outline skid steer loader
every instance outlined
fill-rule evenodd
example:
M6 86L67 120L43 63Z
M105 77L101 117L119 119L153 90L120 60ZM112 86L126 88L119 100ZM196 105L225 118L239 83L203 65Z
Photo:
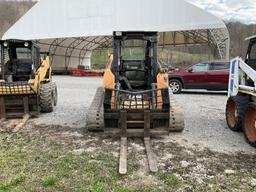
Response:
M249 41L249 45L246 57L245 62L239 57L236 58L231 61L229 88L228 96L229 96L226 107L226 118L228 126L231 130L236 131L243 131L246 139L251 146L256 147L256 35L245 39Z
M127 137L143 137L147 154L150 171L155 172L158 170L152 149L150 145L150 138L164 135L168 135L170 131L176 131L181 132L184 128L184 120L182 108L176 102L168 85L168 76L166 71L162 69L157 60L157 46L158 32L114 32L113 39L113 53L110 57L109 65L105 71L103 79L103 87L98 88L96 94L87 114L87 127L89 131L104 131L104 133L113 136L117 136L121 137L121 146L120 153L119 172L124 175L127 171Z
M45 56L41 61L40 50L32 41L14 40L5 40L0 42L0 113L1 124L7 119L14 118L19 118L24 117L21 123L17 125L15 129L21 128L31 116L38 116L40 112L52 112L57 103L57 89L56 84L52 82L51 69L48 56Z

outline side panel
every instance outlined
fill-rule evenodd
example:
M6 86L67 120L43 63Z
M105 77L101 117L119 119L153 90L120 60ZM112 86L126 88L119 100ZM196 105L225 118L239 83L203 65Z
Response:
M198 63L194 65L190 68L192 70L188 70L185 72L184 73L183 77L185 88L189 88L204 89L207 85L207 83L206 79L207 73L210 69L210 64L208 63L204 63Z
M4 78L4 53L3 46L0 40L0 82L2 80L3 82Z
M113 54L110 54L109 56L109 60L108 65L104 73L103 80L103 87L106 89L114 89L115 87L115 76L112 72L111 70L111 66L113 61Z
M107 68L104 73L103 80L103 87L105 90L105 100L110 90L112 90L116 89L115 88L115 80L116 82L115 76L112 72L111 70L111 66L113 62L113 56L111 53L109 56L109 62ZM110 106L113 111L115 108L115 92L113 91L112 94L110 102Z
M228 89L229 75L229 70L211 70L206 73L206 81L208 85L207 84L206 89L219 90L226 90Z
M229 98L231 96L235 96L239 93L238 92L239 87L238 89L239 84L238 79L239 78L238 63L239 58L236 58L232 60L230 65L230 69L229 84L228 94Z
M169 88L168 75L167 73L160 72L157 76L157 89L167 89ZM163 104L162 93L160 90L158 91L157 92L157 109L162 109Z
M110 69L106 69L103 77L103 87L106 89L114 89L115 87L115 77L113 73L112 73Z
M157 76L157 88L160 89L168 88L168 75L169 74L160 72Z
M186 75L183 76L184 82L185 89L186 88L196 88L200 89L205 87L206 85L206 72L187 72Z

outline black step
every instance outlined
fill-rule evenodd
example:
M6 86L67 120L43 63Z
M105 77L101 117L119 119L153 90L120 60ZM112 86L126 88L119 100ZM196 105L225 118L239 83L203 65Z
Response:
M22 113L17 112L15 113L7 113L6 116L7 119L18 118L20 118L24 116L24 112Z
M168 132L167 128L160 128L156 129L151 129L150 132L150 137L158 137L162 136L169 135L169 130ZM127 137L144 137L144 129L127 129ZM117 128L108 128L103 131L107 134L106 135L116 136L120 136L121 134L121 130Z

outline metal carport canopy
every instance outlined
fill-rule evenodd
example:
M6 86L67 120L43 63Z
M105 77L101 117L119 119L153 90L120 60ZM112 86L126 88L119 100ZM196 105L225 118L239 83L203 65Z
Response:
M193 44L208 44L218 55L222 59L229 57L229 33L223 21L215 16L183 0L71 0L41 0L33 7L4 34L3 39L19 39L36 40L43 51L49 51L53 59L53 67L58 68L75 68L78 64L90 65L90 61L91 51L95 49L111 48L111 38L113 31L156 31L160 32L159 46Z

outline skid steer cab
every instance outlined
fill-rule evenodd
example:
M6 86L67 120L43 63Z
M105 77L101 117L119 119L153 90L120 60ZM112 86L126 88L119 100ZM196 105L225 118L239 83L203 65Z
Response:
M49 56L46 55L43 59L41 59L39 47L31 41L17 40L5 40L0 42L0 118L3 120L11 118L18 118L26 116L27 118L31 116L38 116L40 112L52 112L57 103L57 89L56 84L52 82L51 69L49 62Z

